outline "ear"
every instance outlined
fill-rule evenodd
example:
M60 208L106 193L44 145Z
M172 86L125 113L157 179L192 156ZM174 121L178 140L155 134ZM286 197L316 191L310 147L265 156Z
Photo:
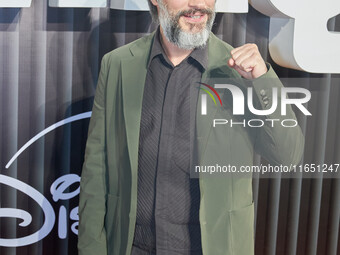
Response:
M154 6L158 6L157 0L151 0L151 1Z

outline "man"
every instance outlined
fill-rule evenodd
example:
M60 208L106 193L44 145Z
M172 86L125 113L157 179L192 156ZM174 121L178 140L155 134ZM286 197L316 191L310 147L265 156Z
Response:
M198 89L192 91L192 81L206 82L209 78L222 77L236 78L251 81L258 108L265 109L272 104L271 88L283 86L278 82L267 82L266 78L276 77L270 66L266 65L255 45L248 44L235 49L218 39L210 32L214 17L215 0L151 0L149 4L153 18L160 23L159 29L150 35L113 51L103 57L90 125L82 176L79 209L79 254L124 254L128 255L159 254L249 255L254 253L253 227L254 219L254 209L252 198L251 178L190 178L191 158L198 157L200 165L206 165L218 158L219 164L240 166L252 164L254 149L274 164L294 164L299 162L303 151L303 137L299 127L287 128L279 127L271 128L267 122L263 128L250 131L241 126L227 129L212 129L212 122L197 113L194 130L190 128L190 98L199 99L201 95ZM212 111L211 116L217 119L232 117L230 109L226 107L221 110ZM281 120L280 112L276 111L266 117ZM291 107L287 107L287 118L296 119ZM221 98L227 104L227 96Z

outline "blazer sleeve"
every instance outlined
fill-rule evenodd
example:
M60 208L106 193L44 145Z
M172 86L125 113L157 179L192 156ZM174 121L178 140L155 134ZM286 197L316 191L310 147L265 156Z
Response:
M106 205L106 156L105 125L105 95L107 79L107 68L106 55L102 60L100 73L95 95L91 118L89 126L88 137L86 145L85 156L81 177L79 201L79 216L78 239L78 249L79 255L91 255L95 254L106 255L107 253L106 232L104 224L105 219Z
M282 165L287 166L299 164L302 158L304 147L304 138L300 126L298 125L294 127L285 127L280 123L285 119L296 120L296 117L290 105L287 105L286 113L285 117L281 115L281 89L283 86L280 80L270 65L268 63L268 72L259 78L253 80L254 94L255 99L258 105L258 109L267 109L271 106L273 101L272 88L278 88L278 102L277 109L271 114L264 116L267 119L275 120L275 122L269 121L264 121L266 124L258 130L255 141L255 150L269 161L272 165ZM289 123L291 126L292 122Z

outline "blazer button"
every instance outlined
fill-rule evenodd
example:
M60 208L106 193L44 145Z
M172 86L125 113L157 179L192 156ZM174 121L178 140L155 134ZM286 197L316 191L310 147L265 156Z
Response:
M260 94L261 96L265 96L266 94L265 90L263 88L261 91L260 89Z

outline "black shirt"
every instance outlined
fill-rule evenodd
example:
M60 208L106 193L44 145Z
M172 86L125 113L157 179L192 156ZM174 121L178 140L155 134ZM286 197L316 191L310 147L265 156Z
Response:
M202 74L208 63L208 56L207 47L196 49L184 60L178 65L174 67L165 54L160 38L159 27L154 38L148 65L148 70L146 78L143 99L140 132L138 162L138 176L137 215L132 255L155 254L159 255L184 254L202 254L199 218L200 192L198 179L190 179L190 159L193 155L189 145L193 140L189 137L194 134L190 127L190 114L195 114L196 110L190 108L190 97L198 97L198 90L193 84L199 82Z

